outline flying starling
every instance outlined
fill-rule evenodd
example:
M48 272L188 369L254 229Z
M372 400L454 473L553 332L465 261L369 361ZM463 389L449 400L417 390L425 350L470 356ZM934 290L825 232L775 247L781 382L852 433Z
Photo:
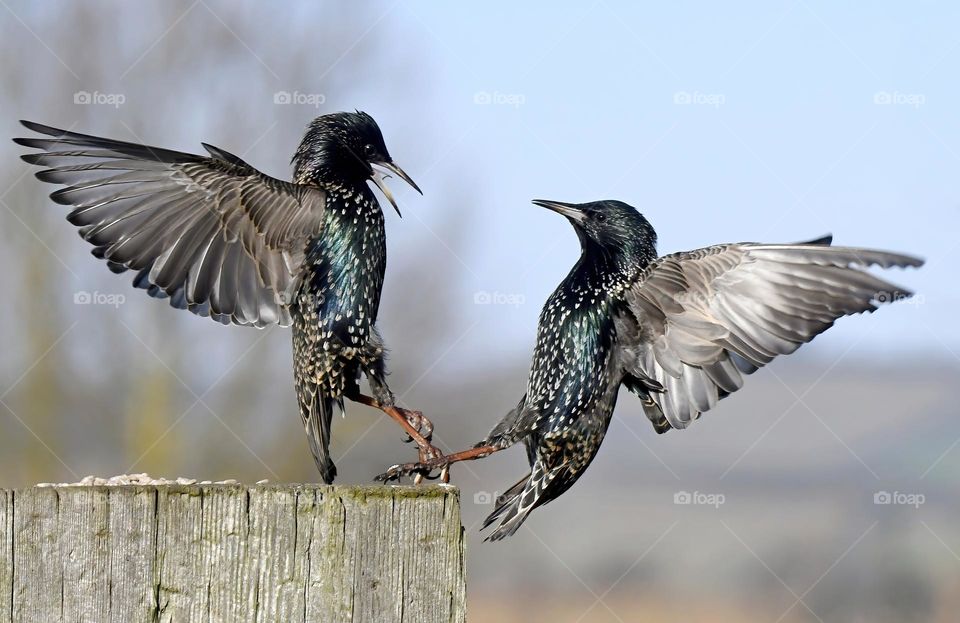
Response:
M372 116L359 112L321 115L310 124L293 158L293 182L271 178L225 150L203 143L208 157L75 133L25 121L23 125L44 137L14 139L18 144L42 151L21 156L26 162L47 168L36 175L42 181L67 186L50 195L55 202L74 206L67 218L114 273L134 272L133 284L155 298L168 298L171 305L228 324L258 327L293 325L294 374L300 413L317 467L326 483L332 482L337 472L329 453L331 418L345 397L380 409L400 423L420 448L421 461L439 454L430 442L432 424L418 412L398 408L386 382L385 348L376 324L386 262L384 215L367 181L372 179L398 212L396 202L383 181L387 170L421 191L389 155L380 130ZM361 371L369 381L373 397L360 394L358 382Z
M686 428L723 398L741 388L746 376L781 355L790 353L830 327L841 316L876 310L876 304L911 295L861 269L870 266L921 266L921 259L883 251L831 246L831 236L801 244L724 244L657 258L655 230L633 207L615 200L575 205L538 199L535 204L558 212L571 222L581 242L581 258L543 306L526 394L488 437L472 449L420 463L395 466L379 478L387 480L442 469L444 478L451 463L483 457L522 441L526 446L531 472L499 497L483 528L500 521L488 538L493 541L514 534L532 510L560 496L581 476L595 456L609 426L621 384L636 395L657 433Z

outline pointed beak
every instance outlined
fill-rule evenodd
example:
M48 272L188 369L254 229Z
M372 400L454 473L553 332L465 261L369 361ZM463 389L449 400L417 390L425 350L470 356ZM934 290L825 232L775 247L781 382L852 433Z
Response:
M385 168L397 175L397 176L408 184L420 194L423 195L422 191L410 176L391 160L391 162L375 163Z
M385 180L391 176L375 168L373 168L372 179L400 216L402 216L393 195L385 183ZM385 169L398 177L407 183L422 195L423 194L421 190L408 174L393 162L375 162L371 165Z
M571 204L554 201L537 199L532 201L533 204L542 207L552 210L578 223L583 222L585 215L575 204Z

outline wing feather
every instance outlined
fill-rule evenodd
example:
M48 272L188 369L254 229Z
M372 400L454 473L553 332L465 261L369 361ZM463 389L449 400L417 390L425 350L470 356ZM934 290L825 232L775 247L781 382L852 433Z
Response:
M650 391L648 396L673 428L684 428L724 397L742 388L745 374L750 374L780 355L789 354L831 326L841 316L876 310L876 305L911 294L865 271L869 266L894 267L920 267L923 261L915 257L882 251L829 246L829 237L802 244L780 245L747 243L720 245L662 257L649 265L624 295L627 310L619 319L625 372L633 378L658 382L665 391Z
M14 139L18 144L42 151L21 156L27 162L47 168L36 174L41 181L67 186L50 194L55 203L74 206L67 218L94 247L94 256L106 260L112 272L135 271L134 285L159 298L170 298L171 305L224 322L261 327L276 323L284 325L291 323L287 302L298 281L307 242L320 231L327 196L320 189L282 181L264 175L238 157L216 147L204 145L210 156L201 156L66 131L30 122L22 122L25 127L44 136Z

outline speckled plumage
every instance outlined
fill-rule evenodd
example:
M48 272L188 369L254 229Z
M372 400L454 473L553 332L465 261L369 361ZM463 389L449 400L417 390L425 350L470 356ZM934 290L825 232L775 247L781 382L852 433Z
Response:
M455 454L453 459L432 461L427 467L445 466L456 460L477 459L521 441L526 445L531 472L499 497L483 528L500 521L488 538L493 541L514 534L532 510L562 495L582 475L596 455L612 417L621 384L641 399L642 408L658 432L685 427L743 384L743 378L781 354L787 354L831 326L836 317L875 309L875 304L910 295L858 268L876 264L886 267L922 265L918 258L880 251L829 246L830 237L797 245L726 244L657 258L655 232L646 219L626 203L611 201L575 205L537 200L538 204L563 214L573 223L582 244L581 258L542 308L526 396L474 450ZM391 476L418 471L410 464L387 473Z
M503 520L524 517L532 508L560 495L572 485L593 459L605 434L615 407L620 380L614 349L615 333L611 311L615 303L610 294L607 276L595 274L586 265L574 270L548 300L541 314L536 345L526 393L514 416L502 429L494 431L484 443L504 447L520 441L526 443L533 472L522 483L516 505ZM492 514L487 524L500 516Z
M621 256L612 254L584 231L579 231L583 252L578 262L545 303L539 318L537 338L525 395L516 408L479 444L504 448L521 441L526 444L532 472L497 500L497 509L484 524L484 528L500 518L502 527L490 535L493 540L513 534L532 509L560 496L577 480L595 457L612 418L622 377L616 346L615 316L621 305L622 293L655 255L656 236L651 229L636 232L635 243Z
M294 367L295 383L303 420L317 462L328 483L334 479L336 471L323 441L329 440L330 421L336 403L342 408L342 398L357 391L357 381L362 370L366 375L380 404L393 404L393 398L385 382L385 347L375 326L386 265L386 251L383 213L372 193L365 187L359 192L329 186L323 234L309 243L304 266L306 273L292 307Z
M294 373L301 414L313 456L325 482L331 482L337 473L328 451L333 407L349 397L383 409L406 426L410 416L393 407L393 397L385 382L384 346L375 326L386 264L384 215L367 182L375 181L396 209L396 204L375 164L420 189L391 159L378 126L370 116L361 112L327 114L313 120L293 158L293 183L264 175L235 155L205 143L208 157L70 132L30 122L22 123L42 136L14 139L16 143L42 151L22 156L29 163L49 167L36 175L43 181L68 186L51 194L55 202L75 206L68 218L113 272L135 271L134 285L156 298L168 298L172 306L225 323L259 327L293 324ZM374 397L372 402L359 394L358 381L361 371L368 377ZM418 434L420 449L432 449L428 441L407 425L408 434Z

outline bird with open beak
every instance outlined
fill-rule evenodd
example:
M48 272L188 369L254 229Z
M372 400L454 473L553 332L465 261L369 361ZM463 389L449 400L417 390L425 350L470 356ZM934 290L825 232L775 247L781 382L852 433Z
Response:
M171 305L220 322L262 328L270 325L293 326L294 375L300 413L312 453L324 483L332 482L337 472L329 451L331 419L346 398L379 408L396 420L419 446L421 461L440 454L430 442L432 425L421 413L397 407L386 381L385 346L376 326L386 263L384 215L367 181L372 179L399 213L396 200L384 182L384 170L419 188L389 155L380 129L372 117L360 112L320 115L310 125L293 158L293 182L271 178L225 150L203 143L209 155L203 156L70 132L30 122L23 122L36 136L14 139L18 144L39 150L22 158L45 169L36 174L42 181L66 186L50 196L57 203L74 206L67 218L114 273L133 271L135 285L154 297L169 299ZM361 394L358 383L361 373L369 380L372 396Z

